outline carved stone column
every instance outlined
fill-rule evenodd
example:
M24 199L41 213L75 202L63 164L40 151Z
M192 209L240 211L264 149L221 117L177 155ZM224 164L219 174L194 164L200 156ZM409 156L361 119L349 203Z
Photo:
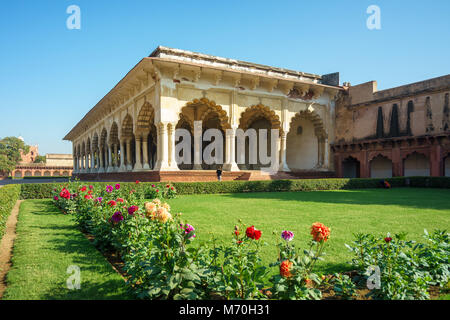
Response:
M82 154L80 159L81 163L80 168L80 173L84 173L85 171L85 154Z
M77 169L77 157L74 153L73 155L73 173L76 173Z
M106 172L113 172L114 168L113 158L112 153L112 146L111 144L107 146L108 158L108 165L107 167Z
M148 170L150 169L148 155L148 139L147 134L144 134L142 142L143 156L143 168L144 170Z
M329 170L330 166L330 157L329 150L330 148L327 136L324 141L324 160L323 167Z
M125 160L125 148L126 144L124 140L121 140L120 143L120 163L119 172L124 172L126 171Z
M167 127L168 129L168 157L169 165L168 170L172 170L175 171L179 170L178 166L176 162L175 149L175 131L176 123L169 123Z
M141 136L136 136L135 141L135 154L136 162L134 168L135 172L137 170L142 170L141 155Z
M289 172L290 170L287 164L286 155L286 149L287 135L286 131L283 130L281 133L280 138L280 171L282 171Z
M201 167L202 161L202 125L201 121L194 121L194 138L193 136L194 142L194 161L193 170L202 170L202 165Z
M104 156L104 147L100 147L98 152L99 162L98 173L102 173L105 172L103 156Z
M167 127L166 123L162 122L158 124L157 129L158 133L157 134L157 141L158 153L157 155L158 159L154 170L159 171L163 171L167 170L169 166L168 151L168 136Z
M133 167L132 163L131 146L131 139L127 140L126 141L126 170L128 171L132 171Z
M113 160L112 158L113 164L114 171L118 171L119 165L120 165L119 160L119 144L115 143L113 146L112 152Z
M228 171L240 171L239 167L237 166L236 159L236 128L234 127L226 130L226 138L225 145L226 143L225 158L225 163L223 167L223 170Z

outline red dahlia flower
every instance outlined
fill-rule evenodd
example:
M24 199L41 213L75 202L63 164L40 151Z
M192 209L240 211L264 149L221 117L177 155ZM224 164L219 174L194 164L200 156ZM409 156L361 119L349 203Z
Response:
M255 240L259 240L261 236L261 231L254 228L254 226L253 226L246 228L246 233L247 237L248 237Z
M60 193L60 197L67 199L70 199L70 192L65 188L64 187Z
M136 206L134 205L128 208L128 214L130 215L134 215L134 214L139 208Z
M112 200L108 202L108 205L112 206L110 207L116 206L117 202L116 204L116 201Z

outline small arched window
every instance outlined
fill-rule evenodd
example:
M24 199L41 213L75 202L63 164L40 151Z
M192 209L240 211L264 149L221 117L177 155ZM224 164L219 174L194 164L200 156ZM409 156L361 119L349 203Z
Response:
M303 133L303 129L302 126L298 126L297 129L297 135L301 135Z

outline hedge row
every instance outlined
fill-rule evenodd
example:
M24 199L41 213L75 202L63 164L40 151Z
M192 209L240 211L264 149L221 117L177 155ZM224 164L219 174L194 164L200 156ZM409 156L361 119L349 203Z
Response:
M357 179L337 178L335 179L277 180L261 181L233 181L211 182L181 182L171 183L176 189L178 194L206 194L229 193L256 192L306 191L325 190L360 189L365 188L379 188L382 180L373 178L369 179ZM396 177L385 179L394 187L419 187L442 188L450 188L450 177ZM59 188L61 183L37 183L33 184L21 184L21 199L32 199L51 198L52 188ZM135 183L127 183L121 183L121 187L127 190L134 189ZM142 184L151 186L153 184L162 189L167 185L163 182L158 183L146 182ZM114 183L110 182L90 182L86 184L105 186Z
M21 186L19 185L7 185L0 188L0 240L5 232L6 226L6 222L10 214L12 209L20 196Z

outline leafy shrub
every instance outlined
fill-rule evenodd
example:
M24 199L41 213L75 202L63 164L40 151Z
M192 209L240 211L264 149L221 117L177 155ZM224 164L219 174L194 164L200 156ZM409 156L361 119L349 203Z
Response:
M352 246L346 245L355 255L352 263L363 276L366 281L371 277L374 270L379 270L380 287L370 291L368 295L377 299L401 300L412 299L429 299L428 286L435 284L445 285L448 281L449 276L448 265L449 249L448 234L444 231L437 231L431 236L426 232L427 243L418 243L406 239L406 233L396 234L393 238L389 235L385 237L378 237L368 234L357 234Z
M348 275L345 275L336 273L331 280L331 284L333 284L333 290L335 293L335 295L343 298L348 300L353 298L355 296L356 292L356 285Z
M240 227L236 225L233 235L232 243L219 246L212 252L215 258L213 262L219 262L211 265L211 271L214 275L208 282L210 291L220 294L227 299L256 299L265 297L262 292L264 279L269 269L262 265L262 260L260 254L260 249L264 244L260 239L262 232L253 226L246 228L241 222ZM246 230L245 234L241 234L241 230Z
M165 193L171 193L167 188L167 183L161 182L143 182L137 183L131 182L121 183L123 190L130 191L136 189L139 184L139 190L145 195L146 199L153 199L159 197L169 198L178 194L206 194L229 193L254 192L273 192L296 191L335 190L369 188L380 188L380 179L342 178L335 178L331 179L309 179L254 181L243 181L185 182L168 183L175 190L172 195L158 195L158 192ZM415 187L450 188L450 177L394 177L385 180L394 188L399 187ZM53 188L59 187L60 183L37 183L35 184L25 184L21 185L21 199L32 199L51 198ZM95 187L103 188L112 183L104 182L90 183Z
M4 233L6 226L6 222L10 214L12 209L19 198L20 194L20 185L7 185L0 188L0 241Z
M313 272L314 265L318 260L322 260L323 250L330 234L329 228L320 223L313 223L311 230L311 234L313 237L310 244L309 249L304 249L302 255L290 242L295 235L291 232L286 230L282 232L282 237L285 241L278 244L279 254L278 261L271 266L279 266L280 270L280 274L272 277L271 281L274 285L271 291L274 297L280 299L320 300L322 296L321 291L315 286L320 285L321 281L318 275Z

